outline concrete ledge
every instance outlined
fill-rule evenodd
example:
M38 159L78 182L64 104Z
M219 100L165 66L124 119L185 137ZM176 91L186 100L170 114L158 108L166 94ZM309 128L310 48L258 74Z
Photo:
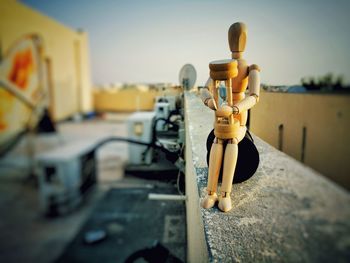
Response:
M187 207L188 249L188 262L195 262L346 262L350 257L350 194L346 191L316 172L274 148L254 135L255 142L260 153L261 163L256 173L250 180L233 186L232 197L234 208L228 213L222 213L215 207L209 210L201 209L199 203L200 197L204 195L207 179L206 149L205 144L207 136L212 128L213 120L213 112L206 108L194 93L185 93L186 138L186 192L188 196Z

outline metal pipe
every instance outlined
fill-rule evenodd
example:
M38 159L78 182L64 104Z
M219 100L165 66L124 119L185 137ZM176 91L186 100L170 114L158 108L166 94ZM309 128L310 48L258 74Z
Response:
M173 201L183 201L187 200L187 196L185 195L178 195L160 194L159 194L152 193L148 194L148 199L151 200L156 200Z

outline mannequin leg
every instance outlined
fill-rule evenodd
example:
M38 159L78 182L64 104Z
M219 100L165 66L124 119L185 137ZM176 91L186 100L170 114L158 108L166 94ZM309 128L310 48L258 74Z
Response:
M221 198L218 205L220 210L227 212L231 210L232 208L230 195L232 188L232 184L238 156L238 143L244 138L246 131L246 126L240 126L237 138L235 138L228 142L225 150L224 163L223 179L221 187Z
M228 143L225 150L224 163L223 178L221 188L221 197L218 205L219 209L225 212L230 211L232 207L231 202L230 194L231 192L233 179L237 161L238 153L238 141L237 139L233 139L232 141Z
M213 207L215 204L218 198L216 192L217 190L218 178L221 166L223 153L223 141L219 139L216 138L211 148L209 162L208 177L207 190L207 194L205 198L203 199L202 203L202 207L207 209Z

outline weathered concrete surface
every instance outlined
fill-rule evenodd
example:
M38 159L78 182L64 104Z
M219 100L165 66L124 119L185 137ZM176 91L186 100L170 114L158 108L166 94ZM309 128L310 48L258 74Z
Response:
M234 208L228 213L221 213L216 207L208 210L200 208L207 248L210 262L348 262L350 258L350 196L348 192L314 171L272 147L255 136L254 138L260 154L261 163L255 175L249 180L240 184L234 184L231 196ZM187 147L191 147L193 160L186 160L188 165L194 165L194 174L186 174L186 176L194 176L197 183L199 196L204 196L207 179L207 167L205 159L206 151L205 144L208 133L212 129L213 113L203 105L198 97L193 94L186 93L186 126L188 134ZM195 196L189 196L190 200L199 198Z

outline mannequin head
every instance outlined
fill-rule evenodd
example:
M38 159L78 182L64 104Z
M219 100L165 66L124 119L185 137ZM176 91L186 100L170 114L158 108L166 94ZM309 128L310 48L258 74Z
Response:
M247 34L247 29L245 24L241 22L238 22L231 25L228 32L228 38L230 49L232 53L232 58L235 59L241 58L243 52L244 52L246 44Z

